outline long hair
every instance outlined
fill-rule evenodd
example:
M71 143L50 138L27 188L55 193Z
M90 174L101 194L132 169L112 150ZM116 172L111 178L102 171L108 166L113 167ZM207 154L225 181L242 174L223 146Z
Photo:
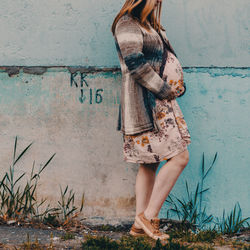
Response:
M161 11L162 6L162 2L161 2L156 6L158 7L154 9L156 1L157 0L126 0L125 4L123 6L120 11L115 18L113 23L112 26L111 30L114 36L116 24L123 15L128 14L132 16L134 18L138 20L141 25L142 26L149 31L149 26L147 22L149 22L154 29L159 33L160 29L164 30L160 23Z

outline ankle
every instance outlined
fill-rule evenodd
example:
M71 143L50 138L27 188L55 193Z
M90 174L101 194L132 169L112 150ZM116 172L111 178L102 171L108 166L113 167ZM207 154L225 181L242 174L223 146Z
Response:
M148 213L145 209L144 213L144 217L145 215L146 219L150 221L152 219L156 217L157 217L157 216L151 213Z

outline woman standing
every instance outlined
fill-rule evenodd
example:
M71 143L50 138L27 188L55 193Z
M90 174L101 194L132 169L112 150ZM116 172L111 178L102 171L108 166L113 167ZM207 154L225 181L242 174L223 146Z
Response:
M183 73L182 68L161 24L160 19L162 0L127 0L114 21L112 28L122 72L122 80L121 101L117 129L123 133L123 144L124 160L127 162L140 163L135 185L136 199L136 212L135 221L130 231L130 235L137 236L146 234L154 239L165 239L170 237L159 230L159 221L158 214L164 202L189 160L189 154L187 147L191 142L190 135L183 115L176 99L185 93L186 89L183 79ZM159 164L163 160L167 161L156 177L156 171Z

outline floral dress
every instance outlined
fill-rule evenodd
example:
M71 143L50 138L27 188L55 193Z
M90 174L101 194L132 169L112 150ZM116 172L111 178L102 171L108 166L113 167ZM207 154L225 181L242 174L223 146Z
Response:
M159 131L148 131L133 135L127 135L123 134L123 147L124 161L136 163L153 163L160 162L164 160L168 160L174 156L186 150L188 145L191 143L191 139L189 131L182 112L176 99L169 101L165 100L160 100L156 98L156 105L153 110L154 121L159 129ZM168 51L168 55L163 74L163 79L166 79L169 84L178 90L178 85L181 88L183 81L183 71L179 61L172 52Z

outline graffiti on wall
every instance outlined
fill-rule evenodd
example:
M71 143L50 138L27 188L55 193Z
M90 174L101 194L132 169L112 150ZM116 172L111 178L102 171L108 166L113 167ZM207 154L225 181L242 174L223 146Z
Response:
M70 82L71 87L81 88L80 89L80 95L79 100L82 104L86 102L87 102L90 104L94 104L94 103L98 104L102 103L103 99L103 97L102 95L104 90L101 88L97 88L99 89L94 88L94 89L89 86L89 84L86 79L87 75L87 74L80 72L73 72L75 73L71 73Z

